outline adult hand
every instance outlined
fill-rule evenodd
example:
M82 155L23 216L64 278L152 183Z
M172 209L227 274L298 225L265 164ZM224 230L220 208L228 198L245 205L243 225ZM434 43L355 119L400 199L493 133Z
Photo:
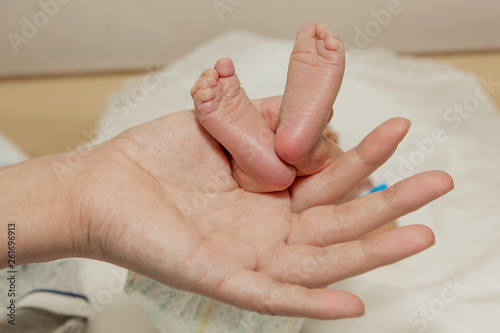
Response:
M335 160L336 168L313 176L290 190L266 194L252 193L241 189L232 176L230 164L220 144L207 133L197 121L193 111L185 111L163 117L128 130L111 140L81 152L82 161L58 182L52 169L67 160L68 154L52 156L1 169L2 202L10 202L0 210L3 221L17 221L19 259L21 263L77 256L103 260L125 267L172 287L204 295L244 309L276 315L331 319L359 316L364 312L362 301L348 292L324 289L329 284L405 258L423 250L434 243L432 231L424 226L403 227L363 240L357 239L372 230L437 198L452 188L451 178L443 172L423 173L403 181L384 191L334 205L315 206L315 193L329 186L317 187L322 183L342 179L335 191L324 191L321 201L336 202L339 194L350 192L354 179L376 167L371 158L385 148L375 144L379 138L397 141L406 131L404 120L397 119L383 125L370 134L357 149ZM316 206L295 214L293 206L303 200L307 202L301 207Z

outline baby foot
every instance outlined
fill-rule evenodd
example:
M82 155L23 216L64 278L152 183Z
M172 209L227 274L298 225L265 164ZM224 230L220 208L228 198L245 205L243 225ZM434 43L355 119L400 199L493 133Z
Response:
M276 135L276 151L283 160L296 167L298 175L311 174L319 171L326 166L328 153L328 145L321 135L324 128L333 112L332 107L340 88L345 66L345 57L343 43L325 24L316 25L315 23L310 22L303 25L298 31L294 48L291 55L286 86L280 113L280 123Z
M235 69L230 58L223 58L216 63L215 68L204 71L192 89L190 94L193 98L198 119L207 131L226 148L233 158L232 163L233 175L242 188L253 191L267 192L283 190L289 187L295 178L295 169L282 161L275 152L275 135L266 122L259 111L249 99L235 74Z

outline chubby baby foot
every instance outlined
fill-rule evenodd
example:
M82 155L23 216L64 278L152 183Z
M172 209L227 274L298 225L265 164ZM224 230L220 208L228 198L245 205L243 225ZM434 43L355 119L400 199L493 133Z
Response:
M276 152L284 161L296 167L298 175L308 175L319 171L327 165L329 156L336 148L321 135L324 128L331 118L333 111L332 107L341 85L345 66L345 56L343 44L339 38L325 25L308 22L301 27L297 33L296 42L291 55L286 86L280 113L280 121L276 136Z
M295 179L295 168L282 161L275 152L275 134L270 128L259 111L249 99L235 74L235 68L230 58L223 58L216 63L215 68L204 71L194 86L191 91L198 119L205 129L218 141L225 147L232 157L232 165L233 175L243 189L259 192L269 192L283 190L289 187Z

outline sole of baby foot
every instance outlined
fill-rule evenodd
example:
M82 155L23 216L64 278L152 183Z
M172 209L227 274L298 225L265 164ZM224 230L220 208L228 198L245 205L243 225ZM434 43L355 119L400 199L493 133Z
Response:
M322 132L331 117L333 105L341 85L345 66L345 55L343 43L325 24L317 25L311 21L301 27L298 31L294 48L291 55L286 86L280 113L280 121L277 133L276 151L283 160L296 167L299 175L305 175L317 172L325 165L324 161L328 150L321 138Z

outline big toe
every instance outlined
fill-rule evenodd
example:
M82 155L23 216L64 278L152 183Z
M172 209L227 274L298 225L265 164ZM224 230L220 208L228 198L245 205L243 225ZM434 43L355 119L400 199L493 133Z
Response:
M235 75L235 68L233 63L231 59L226 57L227 58L222 58L218 60L215 66L215 69L218 73L221 78L229 77L233 75Z

